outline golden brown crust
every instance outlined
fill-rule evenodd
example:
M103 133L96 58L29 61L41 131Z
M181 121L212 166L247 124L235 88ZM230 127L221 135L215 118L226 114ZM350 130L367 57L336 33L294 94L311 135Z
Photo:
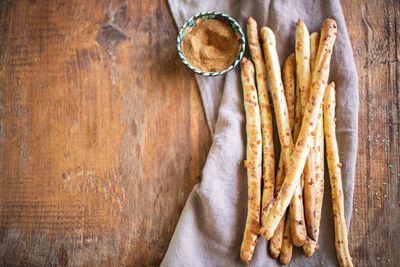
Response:
M340 162L336 137L335 114L335 86L333 81L326 90L324 101L324 124L326 147L326 153L331 185L333 210L335 229L335 245L337 256L340 266L353 266L350 255L348 245L347 227L344 215L344 204L342 183L341 170L341 164Z
M241 62L241 75L244 99L244 104L246 115L246 126L247 140L246 159L245 164L247 168L248 184L248 208L246 225L243 239L241 247L240 256L243 262L249 263L254 252L257 241L257 236L260 231L260 214L261 192L261 178L262 170L261 166L262 158L262 148L261 139L262 141L260 114L256 87L254 77L254 67L250 59L243 58Z
M314 144L314 148L315 176L315 184L317 188L316 192L315 205L314 209L315 211L314 222L315 236L315 242L308 237L306 243L303 247L303 250L306 256L307 257L311 257L314 253L317 248L317 246L322 209L323 198L324 190L324 137L323 128L322 107L321 107L315 132ZM310 60L311 72L313 72L315 65L315 61L318 49L319 43L319 33L315 32L310 35ZM307 210L305 214L307 220Z
M317 242L308 237L307 238L306 243L303 245L302 249L306 257L311 257L314 253L316 249Z
M282 244L284 231L284 226L285 222L284 218L282 218L278 225L278 226L274 234L269 243L269 249L270 253L273 258L278 258L282 248Z
M296 188L300 182L300 177L304 167L308 154L310 145L312 140L312 136L311 132L313 131L317 121L317 117L319 112L329 73L328 70L334 42L336 38L337 26L336 22L331 19L326 19L321 30L327 32L326 36L327 44L323 47L322 60L317 64L316 75L316 82L313 82L311 86L311 94L308 101L303 119L303 124L291 158L291 164L281 189L268 215L267 224L263 225L262 234L266 239L270 239L286 210L294 193Z
M249 17L247 21L247 34L251 57L255 65L257 86L261 117L262 140L263 152L263 173L262 175L264 184L263 189L262 198L261 225L268 212L268 207L274 198L275 176L275 161L273 139L273 133L272 116L268 93L266 70L259 39L256 22L253 18Z
M307 28L303 21L299 18L296 24L296 45L295 49L296 67L296 83L299 88L299 95L301 99L302 111L304 113L305 106L308 101L309 93L309 87L311 82L310 59L310 44L309 33Z
M296 24L296 46L295 50L296 66L296 84L299 95L301 106L301 114L303 114L309 95L309 87L311 78L310 65L310 46L308 29L302 20L300 18ZM304 195L304 205L303 202L302 186L296 189L295 194L296 197L292 198L290 206L291 208L291 224L292 241L294 245L301 246L305 243L307 235L306 232L304 212L305 204L310 202L310 195ZM314 174L313 161L307 159L302 178L308 182Z
M281 144L284 165L286 170L290 165L290 159L293 149L293 145L287 105L283 87L280 66L276 49L276 42L274 33L267 27L263 27L261 30L261 37L263 41L263 47L266 64L268 71L269 80L271 89L272 97L276 115L277 125L279 137ZM273 233L267 238L269 239L272 237ZM263 230L260 232L263 236ZM262 230L264 227L263 223ZM279 223L279 220L276 225Z
M292 244L291 233L291 229L290 231L291 224L287 218L285 222L284 234L282 243L282 247L280 255L280 261L283 265L287 265L291 260L292 256L293 242ZM290 207L288 210L289 213L287 217L288 219L290 216Z
M289 113L289 120L290 128L293 129L295 121L295 82L295 55L292 53L286 60L283 69L283 80L288 109ZM270 253L274 258L278 257L282 247L282 242L283 238L285 221L285 217L283 217L280 222L273 236L270 241L270 245L269 247ZM284 179L284 174L283 157L281 153L279 162L277 174L276 179L275 194L276 196L279 192ZM291 232L285 234L291 238ZM291 223L289 219L287 219L287 223Z
M312 240L316 241L317 237L317 226L316 211L317 199L318 185L316 181L315 154L315 141L311 142L309 155L307 159L303 173L304 177L304 207L307 230L308 235ZM306 53L310 59L307 63L302 63L308 70L302 73L308 76L306 80L310 83L311 77L311 64L314 66L317 49L315 41L311 42L311 39L316 37L314 33L312 38L308 35L308 31L304 30L306 28L304 24L301 24L296 27L300 30L296 35L296 41L302 41L307 43L308 45L303 47L308 49L308 53ZM309 90L307 89L304 94L307 98L309 95ZM302 111L304 111L306 104L302 102ZM300 53L299 60L301 60L304 52ZM316 135L314 130L313 140ZM302 52L302 49L299 49L299 52Z

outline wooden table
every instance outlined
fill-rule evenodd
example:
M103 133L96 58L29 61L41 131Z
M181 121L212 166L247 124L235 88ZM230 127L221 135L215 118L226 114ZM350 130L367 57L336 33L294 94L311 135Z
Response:
M0 265L29 266L62 265L115 266L156 266L162 260L185 202L194 184L198 183L211 141L194 76L178 59L175 44L177 32L166 1L94 1L6 1L0 1L0 256ZM360 81L359 148L353 218L350 231L351 252L357 266L386 265L400 265L400 240L400 159L399 154L400 102L400 18L400 5L398 1L375 1L354 0L341 2L352 43Z

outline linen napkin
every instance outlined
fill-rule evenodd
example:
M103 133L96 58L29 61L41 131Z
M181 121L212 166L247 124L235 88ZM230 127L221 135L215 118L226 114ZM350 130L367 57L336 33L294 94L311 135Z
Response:
M247 206L247 175L243 163L246 145L245 118L242 88L240 78L240 66L221 77L205 77L196 75L209 127L212 133L213 141L202 175L202 181L194 187L186 203L164 259L160 266L244 266L240 259L240 247L246 222ZM237 20L245 33L245 23L248 16L252 16L258 23L259 29L265 25L271 28L276 34L278 54L281 66L289 54L294 52L295 38L295 23L299 17L303 20L311 33L320 29L325 18L334 18L338 25L338 33L331 60L330 81L335 81L337 102L336 113L337 135L340 159L343 164L342 169L346 220L349 226L351 215L357 147L358 123L358 78L351 48L339 0L314 0L292 1L288 0L222 1L168 0L170 8L178 28L182 26L186 19L199 12L216 10L226 13ZM327 167L325 164L325 190L319 240L320 248L311 258L306 258L300 248L294 247L291 266L333 266L338 265L334 244L334 228L330 185ZM260 236L250 266L280 266L279 261L272 258L269 254L266 240ZM277 148L279 143L274 143Z

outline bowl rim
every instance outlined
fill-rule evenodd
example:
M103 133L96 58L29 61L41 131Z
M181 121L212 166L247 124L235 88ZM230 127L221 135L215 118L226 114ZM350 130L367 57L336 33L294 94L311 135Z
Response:
M206 76L218 76L223 75L235 68L238 64L242 58L245 50L246 43L245 36L243 32L241 27L237 21L228 15L222 12L216 11L207 11L205 12L201 12L194 15L186 20L178 34L177 39L177 45L178 53L180 57L182 62L190 69L196 73ZM231 64L224 70L217 72L211 72L203 71L191 65L186 59L181 49L181 41L184 39L180 37L184 34L185 28L197 17L206 15L216 15L228 19L228 21L236 27L239 33L239 42L241 43L241 47L238 55L232 64Z

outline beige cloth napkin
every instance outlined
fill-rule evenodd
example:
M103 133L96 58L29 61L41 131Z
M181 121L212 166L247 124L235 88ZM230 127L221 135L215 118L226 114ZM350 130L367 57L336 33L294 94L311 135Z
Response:
M222 77L205 77L196 75L207 119L213 138L213 143L203 170L201 183L195 186L187 201L161 266L245 266L240 260L239 252L245 225L247 209L247 177L245 168L238 164L245 159L246 136L245 131L245 117L239 67ZM244 31L246 18L250 15L257 20L259 27L266 25L273 29L276 34L279 58L282 65L288 55L294 51L295 31L295 23L300 16L306 24L310 32L319 31L324 19L330 17L338 22L338 34L332 57L330 79L336 82L337 98L337 134L340 158L343 164L342 171L347 224L350 222L357 148L358 100L358 80L351 47L339 0L315 0L291 1L287 0L221 1L169 0L171 11L178 27L182 26L186 19L199 12L215 10L223 12L235 18L241 25ZM338 266L334 245L334 231L330 184L325 166L325 191L319 243L321 247L312 258L306 258L299 248L294 248L291 266L327 266ZM252 260L249 266L280 266L278 261L270 257L267 248L267 241L260 237Z

